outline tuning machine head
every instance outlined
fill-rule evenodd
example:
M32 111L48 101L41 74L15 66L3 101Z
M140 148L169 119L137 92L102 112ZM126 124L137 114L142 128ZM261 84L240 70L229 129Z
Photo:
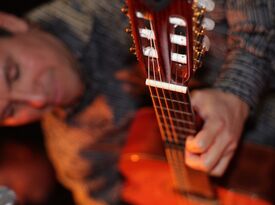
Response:
M126 15L128 15L128 7L129 6L125 5L121 8L121 12L125 14Z
M215 3L211 0L195 0L195 4L197 4L197 6L201 8L207 10L205 11L209 12L213 11L215 7Z
M132 32L132 31L131 27L127 27L126 29L125 27L125 32L129 34L133 33Z
M209 38L205 35L205 30L209 31L214 29L215 25L215 23L212 19L205 17L205 13L208 12L213 11L215 7L215 3L211 0L194 0L193 5L193 11L194 15L193 20L193 38L194 44L193 42L194 50L194 64L193 71L197 70L202 65L201 61L206 52L210 49L210 42Z
M132 45L129 50L132 54L136 55L136 49L135 45Z

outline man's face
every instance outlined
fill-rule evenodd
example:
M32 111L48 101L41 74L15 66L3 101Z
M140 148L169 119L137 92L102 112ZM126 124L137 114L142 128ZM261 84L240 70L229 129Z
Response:
M13 37L4 38L0 38L0 123L4 125L18 125L33 121L41 117L44 112L56 106L68 106L80 96L83 90L82 84L76 71L74 59L68 50L54 37L46 33L33 28L27 32L15 34Z

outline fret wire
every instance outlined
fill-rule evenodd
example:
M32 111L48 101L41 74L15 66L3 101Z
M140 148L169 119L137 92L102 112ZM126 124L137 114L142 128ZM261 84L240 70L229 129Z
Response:
M185 161L182 161L180 156L178 155L184 154L185 147L185 143L186 135L185 135L180 131L176 128L180 126L181 120L175 120L180 118L178 116L179 113L175 112L174 113L176 119L174 120L176 125L174 125L174 129L176 129L178 133L178 136L179 144L183 143L182 144L182 149L179 150L177 146L177 148L176 151L174 151L176 155L176 159L173 163L172 169L176 176L177 184L178 184L177 188L181 188L184 184L184 179L182 176L182 171L183 173L182 166L184 162L185 164ZM185 101L181 101L184 103L180 103L182 104L172 101L171 102L172 106L172 110L179 110L180 112L184 111L182 109L182 107L187 106L185 103ZM174 99L172 95L176 92L168 91L170 98L170 99ZM181 121L185 121L187 120L183 120ZM174 150L175 150L174 146L173 149ZM181 117L180 119L182 119ZM178 154L179 153L181 154Z
M165 96L165 92L162 88L163 98L163 99L159 99L162 98L159 94L158 90L156 88L156 91L158 95L159 107L158 105L158 109L156 105L155 110L158 116L158 118L157 116L159 123L160 127L162 127L159 112L160 108L161 112L164 117L163 119L165 124L166 130L165 128L166 132L165 135L163 130L162 132L163 138L166 138L166 133L168 136L168 140L170 136L170 138L173 139L173 135L176 135L175 137L177 137L174 126L173 126L175 122L172 120L171 122L171 112L174 112L175 117L176 116L181 115L185 116L181 119L186 119L188 115L189 117L191 113L185 113L186 109L188 111L190 110L184 106L184 110L177 112L173 101L171 102L172 104L173 109L169 109L168 103L166 103L170 101ZM166 152L167 157L170 162L170 163L179 165L180 162L182 164L179 169L179 166L173 167L174 183L178 189L182 189L183 186L184 188L184 177L182 177L182 173L184 172L183 167L184 162L183 157L184 156L182 151L168 149ZM165 114L164 109L162 109L161 110L162 104L161 100L165 100L166 110L166 114L168 114L171 123L172 133L170 132L170 128L167 127L167 121L165 118ZM157 58L157 68L159 72L159 62ZM154 64L153 67L154 74L156 74L156 70ZM151 95L153 100L153 104L155 101L150 88ZM161 74L159 73L158 72L159 76L159 77L161 81ZM152 29L152 24L150 21L150 25ZM176 122L177 125L180 122Z
M174 165L181 160L178 159L181 159L177 156L177 152L175 152L175 149L169 149L172 156L172 158L169 163L172 165L172 171L174 179L174 183L175 187L181 187L182 184L184 184L183 178L181 176L181 169L177 168L179 167ZM163 94L163 98L165 102L167 109L166 107L169 117L171 123L170 126L173 131L173 142L170 141L171 144L172 143L177 145L181 142L185 142L182 140L181 140L178 132L176 132L174 122L172 117L171 119L171 113L169 112L176 110L174 105L172 101L172 109L168 107L167 98L165 94L166 90L162 90ZM184 145L182 145L182 150L179 152L184 152ZM163 118L161 119L165 120L167 116L163 116ZM166 145L169 143L166 139L165 143ZM171 92L168 91L171 99ZM168 131L167 130L167 126L166 125L166 129L164 132ZM181 163L184 163L184 161L181 161ZM175 123L178 124L178 122Z
M186 140L186 136L191 135L192 135L196 134L196 130L194 128L192 128L190 130L190 125L188 129L186 126L180 126L179 127L179 123L175 123L178 124L177 126L174 126L175 130L178 134L178 142L181 143ZM167 132L167 125L166 126L162 123L161 127L159 127L163 130L163 134L162 135L164 139L171 137L171 132L173 128L170 126L168 129L169 129ZM167 114L162 116L160 113L158 113L160 121L163 122L164 119L161 118L166 117ZM191 127L194 127L195 125L194 123ZM176 116L178 116L177 114L176 112ZM187 107L184 108L188 109ZM160 110L158 109L157 109L158 111ZM163 110L162 113L164 113ZM166 123L167 124L167 120ZM177 97L178 99L178 96Z
M177 110L181 112L181 113L175 112L175 117L178 119L183 119L183 121L189 121L187 122L191 121L187 119L182 115L182 112L185 113L190 113L190 114L187 115L193 114L192 113L191 114L188 109L189 105L188 107L189 104L188 103L184 103L184 106L182 106L182 104L172 102L172 104L173 110ZM178 97L179 93L170 91L168 91L171 98L173 97L174 98L175 96ZM187 101L183 101L181 102L185 102ZM178 115L179 114L181 115Z
M172 150L167 150L166 152L167 160L171 162L169 162L170 164L173 163L174 165L175 161L171 156L174 154L170 151ZM183 183L178 180L179 177L177 176L179 175L178 173L176 177L174 173L173 175L175 176L173 176L174 180L173 181L177 188L178 187L179 187L176 182L179 182L180 184ZM163 139L166 138L167 130L167 128L165 134L164 135L164 130L160 129L163 137L162 137ZM160 97L158 92L156 88L156 94L157 92L159 104L161 104L160 100L159 96ZM169 130L168 133L168 139L171 138L171 134ZM158 116L162 116L160 115L158 115L157 109L155 107L155 110ZM154 63L153 61L154 73L155 75L155 68ZM152 91L150 87L151 97L152 95ZM157 116L159 123L160 125L160 120ZM157 59L157 63L159 67L159 63ZM161 79L161 76L159 72L160 77L158 78ZM162 109L162 114L164 114L164 112ZM167 123L165 119L165 123L167 126ZM154 100L153 101L153 103L155 103ZM153 97L151 98L153 99ZM155 79L155 76L154 77Z
M190 121L180 119L174 118L173 117L173 121L178 122L183 124L187 124L193 126L195 126L195 123ZM162 118L167 116L160 116Z
M193 127L194 125L193 129L196 129L196 123L195 125L194 115L190 102L189 93L188 93L184 95L177 93L176 92L176 96L179 101L180 101L180 99L181 97L183 101L187 101L189 105L188 107L183 107L188 110L186 111L190 113L191 113L191 119L188 119L188 121L193 122ZM183 119L186 119L185 116L182 116Z
M193 129L190 129L190 127L195 127L195 123L193 120L193 113L191 109L191 104L187 103L183 105L176 102L172 102L172 105L173 109L171 110L178 110L181 112L175 112L175 117L178 118L182 119L186 121L190 121L190 116L191 118L191 122L190 126L185 126L180 126L180 122L176 123L177 125L176 129L180 129L181 130L177 130L179 134L178 133L179 142L183 142L185 146L186 136L189 134L195 134L197 130ZM171 152L174 152L175 156L174 155L175 160L172 161L172 172L174 172L175 178L178 182L176 186L178 190L186 190L186 189L189 185L188 186L188 181L186 181L186 171L184 155L184 149L180 149L176 147L172 147L170 149L175 150ZM177 99L179 99L179 96L184 94L174 92L174 93L170 92L171 99L173 94L174 94ZM189 102L189 96L185 95L181 98L183 98L182 102ZM186 112L192 114L190 115L185 115ZM182 131L187 132L186 134L182 133ZM180 101L181 100L176 100L176 101Z
M185 142L185 140L182 140L182 133L184 138L185 138L185 135L183 133L179 132L180 131L175 129L180 126L179 121L176 121L174 119L173 123L173 127L177 132L177 136L179 143ZM168 91L168 94L170 97L171 100L173 96L172 95L176 92ZM172 103L172 110L179 110L174 107L176 106L175 103L172 102L171 105ZM176 112L174 112L175 117L177 118L178 113ZM180 108L182 107L180 106L179 106ZM182 111L181 109L180 111ZM175 121L175 125L174 124Z
M172 99L167 99L167 101L173 102L185 105L189 105L189 103L184 102ZM151 96L154 98L159 98L157 97L159 96L153 96L155 95ZM164 99L163 97L159 97L161 100L165 100Z
M161 116L158 112L155 100L151 100L153 101L153 106L154 104L155 111L157 118L161 133L163 140L167 139L166 138L166 133L165 135L164 130L161 125L161 121L159 116ZM168 139L171 139L171 134L169 128L167 134ZM149 89L152 96L153 90L152 88L154 87L149 86ZM168 126L166 120L164 120L164 125L163 125L164 127ZM162 114L163 115L164 115L163 112L164 112L163 109L162 110L160 106L160 110ZM157 89L153 89L155 90L157 95L158 95L158 93ZM158 101L160 104L159 100Z
M190 113L183 111L176 110L167 108L161 108L160 106L156 106L156 108L163 109L169 112L170 111L172 111L176 113L183 114L188 116L192 116L192 113Z
M156 110L160 109L162 114L163 115L159 115L159 117L161 130L162 129L164 130L162 131L166 133L163 135L168 137L168 139L174 139L177 141L178 141L177 137L177 133L173 127L173 119L171 116L171 112L170 112L168 104L166 100L167 99L165 96L165 90L163 89L161 89L161 92L157 92L159 91L158 88L155 88L155 90L157 94L157 96L160 96L160 93L162 93L164 97L163 96L164 102L161 101L160 98L157 98L157 99L159 103L160 104L156 105L157 103L156 102L154 103L155 107ZM162 118L162 121L161 121L160 117L162 116L166 116L168 117ZM169 127L169 123L166 122L169 121L170 121L170 125ZM164 124L162 123L160 123L164 120ZM153 99L152 97L153 101L156 101ZM165 103L165 105L162 104ZM166 108L163 107L166 106ZM172 132L172 136L171 134ZM165 138L167 137L163 137ZM167 112L164 112L165 111ZM162 124L162 127L161 125ZM167 135L166 134L167 132Z
M189 133L189 135L196 134L196 130L188 128L183 127L179 127L175 126L175 129L181 132L186 132L187 136ZM163 126L162 122L161 125L162 126ZM181 133L184 134L186 133Z
M172 107L173 110L177 110L180 112L174 112L176 118L182 120L173 120L176 122L176 126L179 127L185 128L185 126L180 126L180 121L184 121L184 122L188 121L183 113L185 113L186 110L182 110L188 106L188 105L187 101L182 101L178 100L178 94L170 91L169 93L170 97L171 101ZM175 178L178 183L175 184L177 184L176 188L181 190L182 189L185 187L184 178L183 176L182 178L182 173L184 172L183 168L183 164L185 163L179 155L185 154L184 153L184 149L182 150L176 150L176 160L173 160L171 168L172 168L172 171L176 177ZM181 131L177 130L179 133L179 138L181 138ZM182 141L185 143L185 135L182 136L184 136L183 140L179 140ZM175 95L176 95L177 100L174 100L176 99L172 97ZM177 81L177 73L176 71L176 83ZM185 145L183 145L183 149L185 146ZM184 123L187 124L189 123ZM182 163L181 165L179 164Z
M170 109L169 108L166 98L167 99L165 96L166 96L165 93L166 90L165 89L161 89L162 91L162 93L164 97L164 101L166 108L162 108L162 109L167 111L168 115L168 118L170 122L170 128L172 132L172 139L176 140L177 143L178 141L177 132L175 130L173 121L171 115L170 111L173 111ZM167 127L166 125L166 129L169 128L169 123ZM158 88L155 89L158 90ZM160 102L161 104L161 101Z

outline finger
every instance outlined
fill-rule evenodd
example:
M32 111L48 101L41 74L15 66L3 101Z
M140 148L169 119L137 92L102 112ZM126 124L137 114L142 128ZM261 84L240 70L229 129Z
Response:
M231 151L226 153L220 160L216 166L210 171L210 175L219 177L223 175L226 169L227 168L230 161L233 156L234 153L231 149Z
M210 118L206 119L205 123L201 131L194 137L187 137L186 144L186 149L190 152L200 154L207 151L212 144L213 144L215 139L220 133L223 128L224 123L220 120L216 120L215 118Z
M202 160L201 164L202 163L203 170L205 170L208 172L210 172L218 163L220 159L222 159L224 153L228 144L225 139L229 139L225 136L227 135L226 133L222 133L221 135L217 137L211 147L206 152L201 155Z
M192 153L187 150L185 150L185 161L186 165L192 168L197 170L206 171L202 165L203 163L202 164L202 159L200 155Z

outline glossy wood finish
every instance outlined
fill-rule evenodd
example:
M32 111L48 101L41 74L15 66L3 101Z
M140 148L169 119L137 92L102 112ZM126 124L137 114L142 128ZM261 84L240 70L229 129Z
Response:
M177 204L181 205L188 204L218 204L239 204L268 204L263 201L234 193L221 188L217 188L217 201L208 177L205 173L193 170L186 166L184 160L184 146L186 136L195 134L198 127L190 102L188 93L180 93L161 87L157 87L150 83L149 87L158 123L153 113L138 115L136 123L134 123L132 131L122 157L120 166L123 173L127 178L123 195L126 200L135 204L153 204L168 205ZM136 48L136 53L141 66L149 79L162 85L163 83L174 84L178 86L187 86L193 72L201 62L201 57L204 52L202 44L203 34L201 23L205 10L195 6L192 0L172 0L165 7L157 8L148 7L148 1L140 0L126 0L129 7L128 14L130 18L132 34ZM171 40L178 32L180 27L180 37L186 38L186 45L182 45ZM173 54L183 54L187 62L173 59ZM176 23L169 20L176 17ZM167 163L163 154L165 149ZM204 196L199 198L197 195Z
M144 109L139 112L136 117L130 131L129 139L124 149L120 164L120 168L126 179L123 194L124 199L132 204L139 205L181 205L214 204L213 202L192 200L188 199L188 197L175 192L172 185L169 167L165 160L162 144L154 112L152 109ZM271 205L272 203L267 201L272 201L275 188L274 180L275 166L275 151L267 148L250 144L243 144L240 148L228 171L223 178L217 179L212 179L217 187L218 200L219 204L228 205ZM261 197L269 200L264 200L259 197Z
M128 0L129 10L128 14L131 21L133 38L136 46L136 53L142 67L147 74L147 79L153 80L162 83L175 84L178 86L186 86L192 74L193 68L193 30L194 26L193 22L195 18L193 12L195 7L193 1L183 0L173 0L165 7L161 9L156 9L148 6L147 1L139 0ZM215 194L209 181L208 177L205 173L193 170L186 166L184 162L185 144L186 136L193 135L197 132L197 127L194 114L191 106L188 93L181 93L161 88L157 88L150 85L149 87L163 142L165 149L166 157L170 166L170 171L173 178L174 188L181 192L186 192L190 193L211 199L215 199ZM172 57L175 54L186 58L186 62L182 61L178 61ZM182 38L182 41L175 43L171 36L176 36ZM200 28L196 23L196 28ZM151 52L146 53L147 49Z
M170 72L177 72L178 81L184 84L189 80L192 75L193 61L193 19L192 1L182 0L174 0L164 9L156 11L151 8L147 7L143 0L126 0L129 7L128 14L130 18L130 23L131 23L133 39L135 44L137 57L142 67L146 74L148 73L148 59L144 58L143 53L142 47L144 42L140 39L142 39L139 33L139 28L143 25L136 16L136 12L142 12L150 21L156 37L156 49L158 53L159 59L159 67L161 74L161 79L166 82L170 82L171 78L174 74ZM181 69L171 70L171 61L170 52L172 48L172 45L170 41L169 20L170 16L175 16L184 18L186 22L186 26L187 30L186 32L187 44L187 69ZM158 73L155 73L157 78Z

